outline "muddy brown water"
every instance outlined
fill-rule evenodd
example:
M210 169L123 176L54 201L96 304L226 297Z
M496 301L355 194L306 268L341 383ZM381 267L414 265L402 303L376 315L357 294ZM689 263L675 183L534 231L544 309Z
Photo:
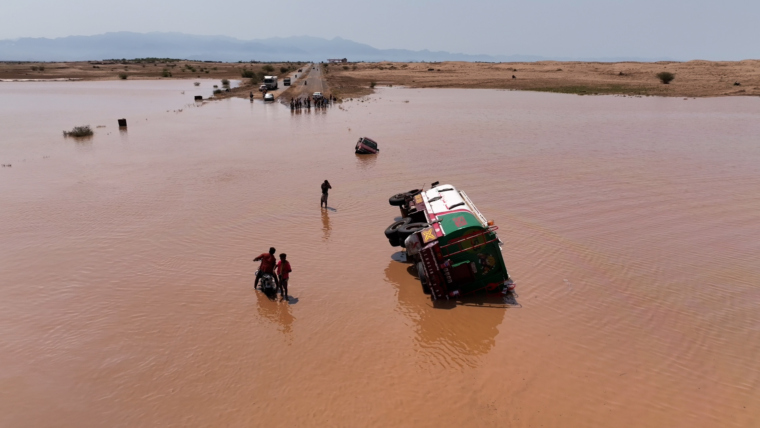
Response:
M760 263L760 98L689 99L589 97L503 91L382 89L374 97L319 112L293 114L283 105L232 99L193 108L193 82L0 83L0 163L13 165L0 169L0 426L518 426L746 427L760 425ZM382 233L398 214L387 202L389 195L437 180L459 186L500 229L506 264L517 284L516 304L507 306L482 299L444 309L434 308ZM287 254L293 266L290 302L273 301L252 289L255 256L273 246ZM376 157L357 157L351 149L360 135L378 140L382 152ZM61 130L89 123L96 135L84 141L62 138ZM319 210L319 184L326 178L333 184L328 210ZM120 132L115 125L118 118L127 117L129 129Z

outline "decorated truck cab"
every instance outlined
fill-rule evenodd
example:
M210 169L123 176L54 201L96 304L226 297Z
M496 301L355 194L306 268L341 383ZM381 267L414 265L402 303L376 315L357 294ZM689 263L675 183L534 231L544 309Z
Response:
M507 293L514 291L514 284L508 273L503 260L501 249L502 242L496 234L498 227L482 215L465 193L448 184L440 185L436 181L428 191L416 189L390 197L389 203L400 208L402 219L393 223L386 229L385 234L392 246L399 246L406 249L407 260L415 264L424 292L430 294L432 300L456 298L479 291Z

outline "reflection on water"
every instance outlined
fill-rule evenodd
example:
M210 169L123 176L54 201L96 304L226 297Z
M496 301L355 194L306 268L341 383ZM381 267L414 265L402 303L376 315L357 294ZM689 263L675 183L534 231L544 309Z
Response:
M398 300L397 310L404 314L414 324L416 338L420 353L424 356L425 364L432 364L447 367L476 367L480 361L479 357L489 352L495 343L495 339L499 332L498 327L503 321L506 309L503 305L478 305L472 302L473 308L466 305L458 305L453 301L433 304L428 295L424 294L419 280L413 275L416 271L413 265L391 260L385 270L386 280L395 287Z
M274 298L270 298L262 292L256 291L256 297L258 313L262 318L278 325L279 330L283 333L288 334L292 332L292 325L295 319L291 312L291 304L287 301L280 299L279 294Z
M356 164L359 168L363 170L367 170L372 169L375 165L377 161L379 155L375 154L370 155L364 154L355 154L356 160Z
M322 240L325 241L329 240L331 232L331 222L329 213L329 209L322 208L321 211L322 227L323 235Z

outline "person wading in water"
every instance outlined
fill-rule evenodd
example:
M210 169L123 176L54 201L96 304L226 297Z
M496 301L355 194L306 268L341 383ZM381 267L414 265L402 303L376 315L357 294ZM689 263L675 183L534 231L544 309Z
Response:
M280 253L280 262L277 262L276 268L277 274L279 278L279 290L283 299L288 299L288 286L289 274L292 270L290 263L286 259L287 255L284 253Z
M276 275L274 275L274 270L276 262L276 259L274 255L276 251L274 247L270 247L269 253L263 253L252 260L255 261L261 261L261 263L258 271L257 271L254 285L254 289L258 287L259 280L264 273L272 275L275 281L276 286L279 288L279 281Z
M321 185L322 193L320 206L321 208L324 204L324 208L327 208L328 192L328 190L332 188L328 180L325 180Z

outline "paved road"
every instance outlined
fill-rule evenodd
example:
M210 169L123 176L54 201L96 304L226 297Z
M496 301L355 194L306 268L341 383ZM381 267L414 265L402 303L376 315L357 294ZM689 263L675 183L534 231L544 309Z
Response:
M298 73L298 79L293 81L292 89L286 92L281 100L288 103L291 98L306 97L311 95L315 92L320 92L325 94L329 88L323 78L321 67L319 64L310 64L302 67L303 73Z

